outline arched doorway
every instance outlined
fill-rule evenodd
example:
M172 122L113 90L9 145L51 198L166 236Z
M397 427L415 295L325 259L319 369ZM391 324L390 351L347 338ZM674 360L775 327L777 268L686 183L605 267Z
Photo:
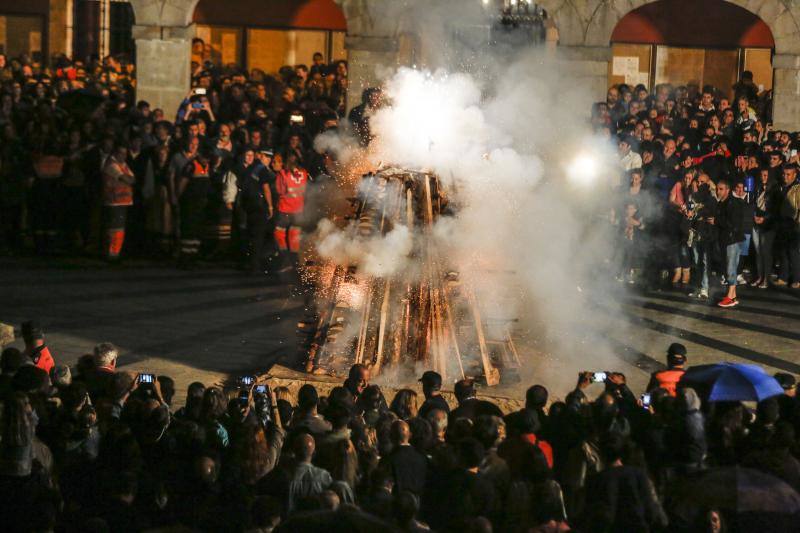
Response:
M194 10L193 21L196 25L196 39L193 45L193 61L203 61L208 60L217 65L234 65L248 70L257 69L274 74L282 65L312 64L312 56L317 52L322 53L324 61L329 62L346 58L344 43L346 21L343 12L334 0L240 0L221 2L217 0L200 0Z
M755 82L762 92L771 91L773 82L772 59L775 43L771 30L758 16L739 6L722 0L658 0L633 10L619 20L611 33L612 59L609 65L609 85L621 83L635 84L642 83L650 88L661 83L696 86L712 85L726 95L745 69L753 72Z

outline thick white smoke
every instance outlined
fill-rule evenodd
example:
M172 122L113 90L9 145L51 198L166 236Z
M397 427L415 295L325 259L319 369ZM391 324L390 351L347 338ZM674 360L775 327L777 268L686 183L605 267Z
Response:
M432 71L401 68L383 84L387 104L373 115L369 124L375 137L368 157L398 166L433 171L446 183L458 207L455 216L440 220L433 235L463 279L475 287L486 318L500 333L515 318L514 328L528 346L546 352L545 359L529 359L531 372L523 372L524 383L541 382L565 393L581 370L625 370L635 382L645 378L613 355L620 342L609 342L609 337L626 338L626 331L608 331L608 324L598 319L619 313L609 275L612 246L607 197L585 180L579 188L565 177L573 159L582 153L578 171L586 178L592 164L616 158L608 143L593 138L588 121L590 97L578 80L571 79L554 59L530 50L509 63L486 56L482 61L493 61L475 75L444 68ZM360 258L360 264L377 264L376 272L392 272L386 261L397 261L398 269L407 268L408 252L395 245L396 235L352 243L344 242L342 233L328 232L318 248L325 257Z
M319 223L316 236L317 240L316 249L323 258L329 259L338 264L351 264L358 265L359 271L367 275L380 277L391 276L401 271L406 267L413 244L411 232L406 226L398 225L383 236L360 237L354 227L356 223L352 223L343 229L339 229L329 219L324 219Z

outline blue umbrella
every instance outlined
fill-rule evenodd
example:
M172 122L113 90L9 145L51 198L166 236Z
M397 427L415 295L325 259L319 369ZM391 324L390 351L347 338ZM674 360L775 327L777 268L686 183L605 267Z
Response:
M681 383L693 383L704 384L710 386L708 400L713 402L722 401L760 401L770 397L783 394L783 390L776 379L766 373L762 367L751 364L733 363L726 362L710 365L702 365L689 368L681 379Z

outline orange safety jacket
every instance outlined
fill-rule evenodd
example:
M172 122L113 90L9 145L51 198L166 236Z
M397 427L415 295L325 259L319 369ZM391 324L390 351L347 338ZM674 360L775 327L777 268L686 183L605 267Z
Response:
M103 170L103 205L108 206L129 206L133 205L133 184L135 180L134 174L125 162L119 162L114 158L110 156Z
M64 158L56 155L43 155L35 158L33 162L34 172L37 178L42 179L51 179L60 178L62 174L64 165Z
M55 365L54 360L47 346L43 345L33 350L30 354L31 359L33 360L35 366L45 371L49 374L51 370Z
M304 199L308 176L305 170L297 168L293 171L286 169L281 170L276 177L276 189L279 196L277 208L279 212L293 214L302 212L304 208Z
M648 391L657 388L663 388L673 397L677 395L677 384L685 373L685 369L669 369L653 373Z
M191 173L188 177L191 179L197 179L210 178L209 163L202 164L196 159L192 161L192 169Z

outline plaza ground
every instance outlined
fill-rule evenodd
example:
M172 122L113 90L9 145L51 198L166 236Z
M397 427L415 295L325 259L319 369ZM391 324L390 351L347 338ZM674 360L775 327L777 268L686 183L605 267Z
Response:
M120 347L119 369L170 375L177 383L176 403L182 402L186 386L191 382L220 383L241 374L262 372L276 363L296 368L295 327L303 311L303 301L289 285L267 277L251 277L232 269L210 267L185 271L162 265L134 263L112 268L95 261L74 260L8 259L0 259L0 321L19 327L20 322L35 317L44 326L48 343L58 362L72 365L98 342L111 341ZM556 330L543 337L538 331L521 332L519 342L524 362L520 383L499 387L498 394L518 397L531 382L547 384L554 397L563 397L574 384L577 370L617 370L625 373L635 393L645 386L649 373L663 365L665 348L673 341L686 344L692 365L724 360L757 363L772 371L800 372L800 291L742 289L740 307L726 311L673 292L640 293L622 290L614 303L588 300L587 304L595 307L594 319L580 328L584 333L563 338Z

